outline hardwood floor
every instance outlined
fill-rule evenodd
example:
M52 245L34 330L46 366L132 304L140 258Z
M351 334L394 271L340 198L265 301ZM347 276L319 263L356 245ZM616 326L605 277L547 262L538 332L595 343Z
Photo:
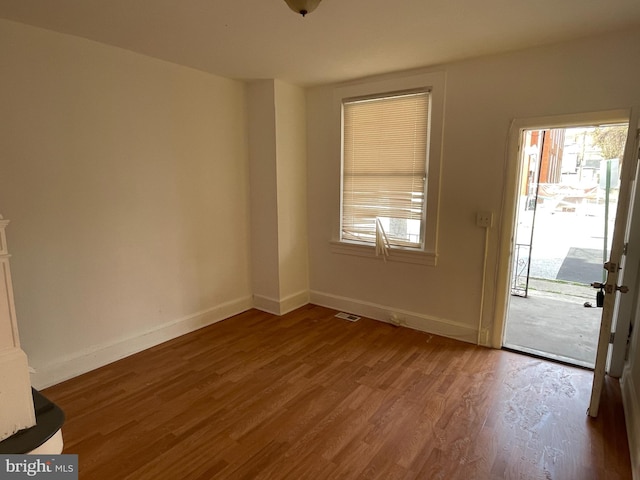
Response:
M506 352L483 348L362 318L354 323L335 318L332 310L310 305L280 318L253 310L47 389L44 393L65 410L68 419L63 429L66 453L79 453L80 479L197 479L542 479L546 480L631 479L630 461L618 382L607 378L600 416L594 420L586 415L592 376L591 372Z

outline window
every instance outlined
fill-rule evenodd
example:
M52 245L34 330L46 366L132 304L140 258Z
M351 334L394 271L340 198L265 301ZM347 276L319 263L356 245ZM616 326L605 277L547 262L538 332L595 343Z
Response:
M367 80L336 88L334 92L335 117L338 123L335 130L336 153L341 154L340 187L340 208L335 217L334 238L330 243L332 252L359 256L374 257L382 253L387 260L430 265L436 265L440 175L444 106L445 72L434 72L379 80Z
M341 239L375 244L382 240L389 247L422 248L424 235L425 193L427 171L429 108L429 91L421 91L386 95L381 97L347 100L343 102L343 162Z

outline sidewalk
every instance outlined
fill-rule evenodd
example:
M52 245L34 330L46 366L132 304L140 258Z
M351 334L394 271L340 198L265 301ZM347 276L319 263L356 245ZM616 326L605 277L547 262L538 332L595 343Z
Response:
M578 302L582 304L587 300L595 306L596 302L596 294L597 290L592 287L577 283L559 280L552 280L536 278L529 278L529 294L538 297L544 297L572 303Z

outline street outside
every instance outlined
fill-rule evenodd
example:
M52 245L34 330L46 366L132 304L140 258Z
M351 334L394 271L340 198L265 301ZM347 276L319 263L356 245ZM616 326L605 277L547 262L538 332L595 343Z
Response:
M603 263L608 260L608 249L610 248L614 225L616 204L610 204L609 210L607 254L603 254L604 246L604 226L605 222L604 205L598 205L588 210L577 209L573 212L558 212L539 207L536 213L531 255L530 277L551 280L566 281L585 284L602 281L604 272ZM521 214L522 225L531 225L534 211L528 211ZM530 236L530 228L523 228Z

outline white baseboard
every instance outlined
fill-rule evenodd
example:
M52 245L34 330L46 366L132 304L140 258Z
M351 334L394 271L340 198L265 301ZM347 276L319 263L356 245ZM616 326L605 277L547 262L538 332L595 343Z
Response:
M280 302L277 300L269 297L253 294L253 307L259 310L276 315L280 315Z
M284 298L280 300L260 295L253 295L253 305L256 309L279 316L288 313L309 303L309 290L304 290Z
M36 366L36 372L32 374L31 382L35 389L43 389L113 362L172 339L199 329L248 310L253 306L251 297L245 297L237 300L231 301L191 315L161 325L155 328L109 343L94 346L67 356L44 366Z
M632 468L632 472L633 480L640 480L640 398L637 397L635 385L628 366L624 371L620 382L625 418Z
M315 291L310 291L310 303L363 316L388 323L402 325L417 330L474 344L477 342L477 329L468 325L448 320L425 315L396 308ZM392 321L392 315L395 315L396 321Z

